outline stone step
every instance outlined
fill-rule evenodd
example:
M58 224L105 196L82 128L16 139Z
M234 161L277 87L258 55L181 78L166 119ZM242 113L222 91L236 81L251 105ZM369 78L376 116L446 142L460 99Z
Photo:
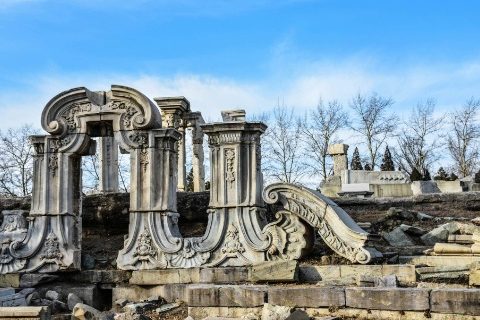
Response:
M296 260L291 261L271 262L267 262L248 267L233 267L211 268L170 269L133 271L129 283L137 285L153 285L176 284L211 283L233 283L256 282L293 282L298 280L298 264Z

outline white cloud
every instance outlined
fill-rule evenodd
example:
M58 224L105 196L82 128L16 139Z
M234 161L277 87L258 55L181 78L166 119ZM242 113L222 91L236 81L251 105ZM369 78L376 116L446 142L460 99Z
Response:
M49 99L61 91L78 86L85 86L92 90L108 90L111 84L122 84L136 88L151 98L159 96L184 96L190 100L193 109L202 111L206 119L219 120L221 109L244 108L250 113L258 113L272 108L277 102L278 98L301 112L316 105L321 97L325 100L336 99L347 105L353 95L359 92L368 93L375 91L382 95L394 97L396 113L406 113L408 109L419 101L431 97L437 100L439 110L450 110L454 106L461 105L468 97L480 95L480 61L473 61L455 65L444 65L413 67L389 71L381 71L372 63L365 63L360 59L357 58L343 61L302 63L288 71L276 73L264 79L238 80L210 75L180 74L171 76L114 74L110 75L80 74L64 74L44 75L25 80L22 88L15 91L0 91L0 108L3 116L0 120L0 128L12 127L26 122L39 124L42 108Z

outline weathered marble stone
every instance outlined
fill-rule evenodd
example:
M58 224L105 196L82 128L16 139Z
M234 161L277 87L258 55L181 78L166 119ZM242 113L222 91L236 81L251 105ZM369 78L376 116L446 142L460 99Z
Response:
M413 310L427 310L430 308L429 297L429 290L425 289L409 288L345 288L346 298L346 306L348 307L366 309L389 310L397 310L402 311Z
M293 287L269 287L268 292L268 304L295 307L309 307L313 308L326 306L339 307L345 306L345 291L343 288L325 287L316 287L297 286Z
M431 309L433 312L457 314L476 315L480 315L480 289L434 289L431 293Z

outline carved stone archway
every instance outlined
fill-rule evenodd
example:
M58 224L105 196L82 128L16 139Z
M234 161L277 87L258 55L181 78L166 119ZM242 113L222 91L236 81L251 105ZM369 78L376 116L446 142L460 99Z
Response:
M381 254L368 246L369 234L361 229L340 207L322 195L303 187L282 183L270 185L264 191L261 167L261 136L267 127L262 122L246 122L244 110L222 111L223 122L203 124L197 119L196 124L208 137L210 152L210 176L211 182L208 223L206 232L202 237L184 238L179 231L176 198L178 163L177 151L183 134L173 128L162 128L160 109L141 93L131 88L113 85L108 92L92 92L84 88L76 88L60 93L47 104L42 114L42 126L50 135L33 136L31 140L35 149L32 206L28 218L23 211L3 211L4 220L0 228L0 273L15 272L52 272L64 270L78 270L81 266L81 156L91 154L95 148L93 137L111 137L124 150L130 153L130 220L128 236L117 258L117 268L129 270L165 268L186 268L204 266L244 266L270 260L297 260L308 250L313 229L317 230L322 240L337 253L355 263L367 263ZM265 216L265 202L281 206L273 222L267 223ZM172 97L161 101L172 101Z
M42 126L50 135L30 137L35 149L32 203L27 231L23 239L12 241L2 248L2 255L10 258L10 262L2 265L5 270L31 272L29 271L49 272L68 269L80 269L81 261L81 177L80 157L95 152L95 141L91 138L110 136L125 150L130 153L131 169L131 208L132 212L152 210L175 210L175 189L168 189L177 182L172 167L176 163L174 146L180 135L175 129L161 129L161 118L158 108L140 92L128 87L113 85L108 92L92 92L85 88L75 88L61 93L48 102L42 113Z

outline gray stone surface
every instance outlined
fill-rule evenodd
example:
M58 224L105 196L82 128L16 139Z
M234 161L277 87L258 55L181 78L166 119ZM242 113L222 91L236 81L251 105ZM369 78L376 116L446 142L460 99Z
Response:
M397 247L413 246L414 244L410 237L405 233L401 227L396 228L390 232L384 234L383 236L385 240L387 240L390 245Z
M71 319L73 320L100 319L101 319L102 315L102 313L98 310L85 304L79 303L74 306Z
M249 280L256 282L293 282L298 281L298 264L296 260L290 261L277 261L267 262L255 265L250 268L250 273Z
M212 307L254 307L263 305L265 301L265 295L267 291L267 286L251 285L214 285L200 284L198 285L188 285L186 293L187 305L191 307L199 306Z
M77 295L73 293L69 293L67 297L67 305L69 310L73 310L76 304L81 303L83 303L82 299L80 299Z
M20 283L20 287L25 288L38 286L39 284L43 284L55 281L59 278L57 275L42 274L34 273L27 273L22 275L21 274Z
M480 289L435 289L431 291L431 311L434 312L455 314L476 315L480 315Z
M409 311L424 311L430 309L429 298L429 289L405 288L345 288L346 298L346 307L365 309L388 310Z
M336 306L337 307L341 307L345 305L345 292L343 288L335 287L318 287L297 286L293 287L269 287L268 292L268 304L293 307L305 307L312 308Z

